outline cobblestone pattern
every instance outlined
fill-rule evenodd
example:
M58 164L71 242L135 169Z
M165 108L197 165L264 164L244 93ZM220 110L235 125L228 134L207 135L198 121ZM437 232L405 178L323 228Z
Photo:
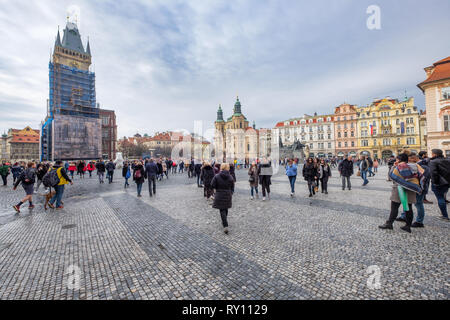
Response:
M336 172L330 182L328 195L320 194L312 199L307 198L306 183L298 178L295 197L290 199L287 178L281 173L273 178L271 201L250 200L246 171L238 171L238 181L229 218L231 233L227 236L222 233L218 210L211 208L193 179L178 175L159 183L156 197L148 197L146 185L141 199L136 197L135 184L124 190L121 178L116 174L116 183L99 185L95 178L76 181L74 185L66 187L65 210L43 212L43 196L35 196L36 209L30 211L24 207L19 215L15 215L11 206L23 196L22 189L0 188L0 299L449 299L449 253L448 246L449 224L437 218L439 214L434 195L427 197L436 204L426 206L425 229L413 229L412 235L401 232L396 222L394 231L378 230L377 226L387 218L391 185L385 181L385 167L366 187L361 187L361 179L353 177L353 191L342 191ZM369 289L367 268L376 264L381 270L381 289ZM70 289L70 265L80 269L79 289Z

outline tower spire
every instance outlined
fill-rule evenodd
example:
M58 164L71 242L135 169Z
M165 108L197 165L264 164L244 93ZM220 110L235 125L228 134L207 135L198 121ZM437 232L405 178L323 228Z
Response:
M86 50L86 55L87 53L90 57L91 56L91 52L90 48L89 37L88 38Z
M59 31L59 27L58 25L57 38L56 36L55 46L59 46L59 47L63 46L61 44L60 34Z
M221 104L219 104L219 108L217 112L217 118L216 122L222 122L224 121L223 116L223 112L221 106Z

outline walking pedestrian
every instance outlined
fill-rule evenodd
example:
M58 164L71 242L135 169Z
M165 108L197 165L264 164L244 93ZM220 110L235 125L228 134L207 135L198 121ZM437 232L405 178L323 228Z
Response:
M256 193L256 198L259 198L258 189L259 181L258 168L256 164L257 163L253 161L250 167L248 172L249 178L249 182L251 190L251 200L253 200Z
M54 204L56 200L56 208L57 210L62 209L64 208L61 202L63 196L65 185L69 183L73 186L73 181L69 178L61 160L57 160L51 170L55 170L57 175L59 179L59 183L54 187L56 192L55 194L49 202L48 204L50 208L54 209L55 208Z
M326 163L324 159L323 158L320 162L319 171L319 178L321 185L321 192L327 194L328 194L327 187L328 181L329 179L332 175L330 166Z
M143 165L141 161L138 161L135 166L134 168L133 175L133 179L135 182L137 186L137 196L140 197L141 197L142 186L145 181L145 171Z
M368 185L369 181L367 178L368 170L369 166L369 162L368 161L364 155L362 155L360 159L359 166L358 165L359 170L359 174L363 180L364 181L362 186Z
M271 164L268 160L264 158L260 165L258 169L259 183L261 184L262 188L263 201L267 200L266 199L266 194L269 201L270 199L270 193L271 177L273 174L273 170L271 166Z
M3 186L7 186L7 178L10 173L10 166L6 164L7 163L3 161L1 166L0 169L0 174L2 178L3 182Z
M123 165L122 171L122 175L125 180L124 187L125 188L129 187L129 183L128 181L131 176L131 170L128 161L125 161Z
M312 158L308 158L307 162L306 163L303 167L302 174L304 178L307 182L309 193L309 197L311 197L315 195L315 191L317 187L316 182L318 174L317 169Z
M48 171L47 167L43 164L42 163L37 166L36 176L37 180L37 181L35 193L37 193L39 189L41 184L42 184L42 180L44 176L47 172Z
M405 213L406 225L400 228L404 231L411 233L411 226L413 218L412 204L416 204L416 193L421 193L420 182L419 176L423 173L423 169L418 165L414 163L408 163L408 155L404 153L399 154L389 175L393 181L393 186L390 199L391 201L391 209L389 218L384 224L379 226L380 229L393 229L393 224L397 217L399 208L402 201L399 192L399 186L403 189L406 195L406 202L408 207Z
M74 178L74 173L77 169L77 167L75 163L73 162L71 162L68 167L68 170L71 176L72 181Z
M146 163L145 168L145 174L148 180L149 193L150 197L152 197L154 193L156 196L156 179L158 172L158 167L152 158Z
M291 191L290 196L293 197L295 193L295 184L297 176L298 165L296 162L294 163L293 159L289 159L286 168L286 174L288 177L290 185Z
M93 177L92 176L92 173L95 169L95 165L93 161L90 161L87 166L87 170L89 174L89 178Z
M212 180L214 177L214 171L210 163L206 161L202 168L201 173L201 180L203 181L204 191L204 198L205 196L208 201L213 195L213 189L211 185Z
M104 176L106 169L106 167L104 162L101 158L96 164L97 174L99 178L99 183L102 184L104 183Z
M13 176L13 185L16 181L16 180L20 175L22 173L23 169L17 161L12 167L11 170L11 172Z
M449 189L450 179L450 161L448 158L444 158L442 149L432 149L432 157L429 163L430 172L431 176L431 188L437 199L439 208L441 212L441 219L445 220L449 220L447 209L446 195Z
M228 210L232 208L232 196L234 192L234 180L229 172L230 167L228 163L221 164L221 171L219 174L215 175L211 182L211 186L215 191L215 195L214 199L213 208L219 209L224 230L225 235L229 233L228 216Z
M20 213L20 206L24 203L28 201L29 203L29 209L35 208L32 202L32 198L34 191L34 185L36 178L35 164L32 162L27 163L27 169L24 170L16 180L13 187L13 190L16 190L17 186L21 183L26 195L18 204L13 206L17 213Z
M105 167L107 172L107 177L109 181L109 184L113 183L113 179L114 171L116 167L112 159L110 159L108 163L107 163Z

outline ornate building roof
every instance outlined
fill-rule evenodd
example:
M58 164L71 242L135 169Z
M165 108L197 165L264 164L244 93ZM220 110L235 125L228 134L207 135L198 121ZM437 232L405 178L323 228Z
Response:
M427 79L419 84L418 83L418 87L423 91L423 86L430 83L439 81L441 80L450 79L450 56L446 58L434 63L432 66L425 68L425 70L427 74Z
M86 52L84 49L81 38L78 28L76 24L71 22L67 22L67 24L63 32L64 34L61 42L60 37L59 31L58 29L55 45L63 48L75 51L79 53L91 55L89 41L87 45Z

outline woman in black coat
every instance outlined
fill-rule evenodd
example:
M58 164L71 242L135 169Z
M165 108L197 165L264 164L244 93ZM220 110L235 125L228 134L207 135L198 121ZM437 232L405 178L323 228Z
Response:
M328 194L327 187L327 185L329 177L331 177L331 170L330 166L326 163L324 159L321 159L318 173L319 175L320 180L321 184L322 193Z
M212 179L214 178L214 171L211 165L207 162L206 162L203 167L201 171L201 180L203 181L204 189L204 195L208 200L213 194L213 189L211 186Z
M308 185L309 193L309 197L312 197L315 192L314 188L315 186L315 181L318 177L318 174L317 169L314 163L312 158L308 158L308 159L306 163L303 168L303 171L302 171L304 179L307 181Z
M233 177L229 174L230 165L225 163L221 165L221 172L214 177L211 182L211 187L215 190L215 194L213 208L219 209L220 211L222 222L224 229L225 234L228 234L228 224L227 219L228 211L232 206L232 197L234 190L234 181Z

